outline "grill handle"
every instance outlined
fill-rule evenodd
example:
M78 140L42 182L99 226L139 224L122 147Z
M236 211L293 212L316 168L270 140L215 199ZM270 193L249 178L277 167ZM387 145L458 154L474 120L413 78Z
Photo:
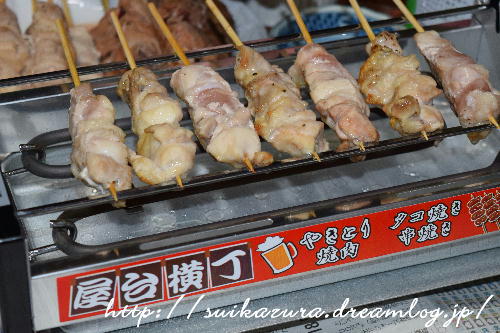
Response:
M49 165L44 162L45 158L45 149L49 146L60 143L70 141L69 129L63 129L41 134L32 139L25 145L20 145L20 150L22 154L22 162L25 169L39 177L54 179L72 178L73 176L70 165Z

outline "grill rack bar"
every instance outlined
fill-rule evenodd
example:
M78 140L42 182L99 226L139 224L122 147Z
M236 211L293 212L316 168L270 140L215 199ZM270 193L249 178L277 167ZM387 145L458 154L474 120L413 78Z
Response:
M492 0L486 5L482 4L415 15L418 20L431 19L463 14L472 14L491 7L497 11L497 25L496 30L500 34L499 11L499 0ZM53 80L65 78L70 78L70 72L67 70L58 71L24 76L0 80L0 88L5 87ZM77 68L79 76L107 72L124 69L128 69L128 64L124 61ZM291 34L291 35L246 42L244 44L253 47L275 46L283 43L301 41L302 39L301 34ZM311 32L312 38L316 38L360 31L361 27L357 24L340 27L320 30ZM230 44L185 53L190 58L200 58L206 56L232 52L236 49ZM156 65L161 64L178 61L177 56L173 55L165 56L137 61L138 66ZM395 18L370 22L370 25L374 28L379 28L408 23L404 17Z
M191 243L185 236L198 234L197 240L208 240L215 239L229 232L233 236L237 233L245 233L255 230L261 230L270 229L286 225L298 225L305 222L301 219L288 219L287 217L307 211L315 211L316 219L369 209L382 205L382 198L400 193L407 192L409 188L414 190L413 199L420 197L427 197L429 193L419 191L423 190L428 191L439 186L476 180L476 187L487 188L493 186L486 181L482 182L482 178L500 172L500 154L498 154L492 164L482 169L430 179L383 189L336 198L289 208L216 222L207 225L191 227L114 242L97 245L90 245L79 243L76 239L77 227L76 223L88 217L113 210L110 206L93 207L92 209L76 209L64 211L56 220L51 222L53 240L58 249L71 256L86 256L98 254L101 261L104 257L115 258L117 249L123 255L147 251L142 245L170 239L174 241L167 248L184 245ZM363 206L347 212L336 208L335 206L353 202L366 202ZM36 268L43 271L48 269L46 261ZM239 226L240 231L236 232L233 228Z
M458 126L437 131L429 134L429 142L417 135L401 137L381 141L376 145L366 147L366 152L356 149L343 152L328 151L319 154L321 161L317 161L312 158L308 158L289 162L277 161L270 165L265 167L256 168L254 173L241 169L196 176L186 181L182 189L175 184L165 185L147 185L119 192L118 196L120 200L131 200L138 201L142 204L164 200L173 196L177 197L196 193L209 191L218 188L233 186L253 182L330 167L341 164L350 163L350 158L365 155L370 159L431 147L435 142L449 137L493 129L493 125L482 125L473 127L465 128ZM41 215L77 208L93 207L99 205L108 205L114 203L114 199L108 195L84 198L34 207L17 211L18 217ZM40 154L40 146L34 138L30 142L32 150L23 150L22 154L34 159L31 165L37 165L43 169L48 166L37 160L44 154ZM18 173L18 169L14 173L4 172L6 178ZM61 130L42 134L46 136L51 133L65 131Z

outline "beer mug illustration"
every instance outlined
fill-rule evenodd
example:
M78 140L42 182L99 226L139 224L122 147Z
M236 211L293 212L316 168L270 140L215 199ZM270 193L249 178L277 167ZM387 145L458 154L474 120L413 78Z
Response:
M261 252L261 255L269 266L270 266L274 274L277 274L285 271L291 268L294 264L293 259L297 256L298 252L292 242L284 243L283 240L285 239L279 236L275 236L273 237L267 237L265 242L258 245L257 251ZM293 255L290 253L292 248Z

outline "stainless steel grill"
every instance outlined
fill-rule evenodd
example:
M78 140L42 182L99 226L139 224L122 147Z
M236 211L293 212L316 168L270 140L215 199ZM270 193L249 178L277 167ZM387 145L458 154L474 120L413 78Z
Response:
M476 145L471 145L464 134L484 130L488 125L462 129L443 96L435 99L435 105L442 111L448 127L429 136L429 141L416 137L400 137L389 126L387 118L379 110L373 109L371 119L381 134L381 142L363 152L356 150L340 153L331 151L320 154L321 163L310 159L291 161L264 142L265 150L272 152L278 162L252 173L217 163L199 147L195 165L182 190L175 185L147 186L134 179L134 188L119 194L127 208L114 208L112 198L85 186L71 176L68 167L71 146L67 129L68 87L55 86L0 95L0 153L4 154L2 172L18 219L26 233L31 270L32 298L36 330L59 326L55 294L55 278L68 273L81 272L115 263L151 257L160 253L173 253L207 244L327 221L424 201L438 197L498 186L500 182L500 132L494 130L488 138ZM458 242L410 254L364 262L260 285L252 298L268 297L269 305L283 300L297 305L292 295L313 287L312 294L323 294L317 301L326 304L337 297L327 287L335 281L340 285L348 280L408 267L408 271L439 260L448 260L441 265L457 265L455 255L476 253L474 267L481 266L474 274L454 276L442 281L441 286L499 274L499 265L486 268L477 252L486 251L498 254L499 233L491 233L466 242ZM500 88L500 35L496 32L497 14L492 7L473 6L421 15L421 20L472 13L473 19L460 27L436 26L442 35L489 69L492 84ZM355 76L365 57L366 38L339 40L325 45ZM128 131L127 145L135 147L135 137L130 134L129 108L114 93L119 76L91 80L96 93L108 96L117 109L118 125ZM67 331L111 330L135 325L130 319L117 323L99 319L68 326ZM406 54L418 52L411 37L413 32L402 28L400 18L373 23L374 27L391 27L399 31L401 43ZM0 86L68 78L66 71L0 81ZM218 307L235 303L235 295L249 295L250 290L220 292L212 299ZM285 43L300 40L299 35L249 43L258 48L278 48ZM78 69L81 75L125 69L127 64L120 63ZM182 323L188 333L206 322L200 318L190 322L178 318L162 325L169 327ZM347 33L358 29L355 25L312 33L314 37ZM215 49L191 53L190 57L232 52L232 47L222 46ZM232 75L232 68L223 68L219 72L243 96ZM153 66L174 60L174 56L138 62L138 65ZM355 299L358 305L376 301L381 295L368 293ZM389 294L394 297L422 290L422 284L415 283L415 290L398 289ZM240 319L230 331L261 327ZM286 69L294 62L294 56L271 60ZM161 82L168 87L171 70L159 72ZM325 134L334 148L338 143L332 130L328 129ZM351 164L350 157L368 155L365 161ZM418 278L429 281L435 277L432 272ZM419 56L423 71L429 71L425 61ZM210 322L208 331L216 331L218 325ZM184 125L191 126L185 111ZM364 287L374 286L375 278ZM280 323L274 319L265 325ZM418 277L406 276L411 282ZM189 308L187 302L180 314Z

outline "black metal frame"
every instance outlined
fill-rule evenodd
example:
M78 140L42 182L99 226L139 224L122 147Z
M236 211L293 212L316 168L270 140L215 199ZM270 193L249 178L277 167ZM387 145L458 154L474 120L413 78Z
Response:
M0 314L4 332L33 332L29 281L31 276L51 269L50 265L43 267L36 264L30 267L28 263L26 240L20 224L11 207L1 207L0 212L2 224L0 231L0 298ZM323 160L321 164L311 160L304 160L291 164L277 164L257 170L256 179L264 179L274 172L273 176L291 169L297 171L328 166L334 161L368 153L369 158L377 153L411 147L418 149L442 138L482 130L490 127L486 126L466 129L460 128L453 128L431 135L429 143L414 137L401 140L385 140L383 146L367 147L367 152L353 151L338 154L331 152L326 153L321 156ZM111 198L90 199L75 200L64 204L45 206L18 212L18 216L37 214L90 207L110 209ZM130 200L138 205L160 194L158 200L164 200L164 194L179 194L175 186L151 187L145 197L143 189L135 189L123 195L122 199ZM53 80L71 77L67 70L50 73L40 74L10 79L0 80L0 87ZM186 184L185 195L201 186L215 187L221 184L253 176L246 172L235 172L215 180L210 177ZM456 9L418 15L418 19L434 18L466 13L474 13L486 7L478 5ZM128 68L125 62L79 68L79 74L83 75ZM258 47L281 44L281 43L300 40L301 36L297 34L289 36L252 42L247 45ZM313 38L360 30L358 25L344 27L312 32ZM202 57L209 54L227 53L234 50L232 46L225 45L212 49L188 53L190 57ZM63 220L54 222L55 229L62 228L62 240L73 246L74 237L66 234L70 224L76 221ZM137 65L154 65L177 60L175 56L169 56L139 61ZM372 23L373 27L377 28L406 22L402 17ZM491 0L489 6L497 11L496 31L500 34L499 0ZM482 170L475 171L476 174L498 172L499 156L493 166ZM42 158L42 155L37 156L36 149L27 149L35 160ZM67 166L61 166L61 172L67 174ZM359 197L374 195L374 193L361 193ZM321 209L322 203L318 203L316 208ZM339 201L351 200L350 196ZM296 207L292 210L304 209L304 207ZM454 175L459 178L466 175ZM289 208L285 213L292 213Z

